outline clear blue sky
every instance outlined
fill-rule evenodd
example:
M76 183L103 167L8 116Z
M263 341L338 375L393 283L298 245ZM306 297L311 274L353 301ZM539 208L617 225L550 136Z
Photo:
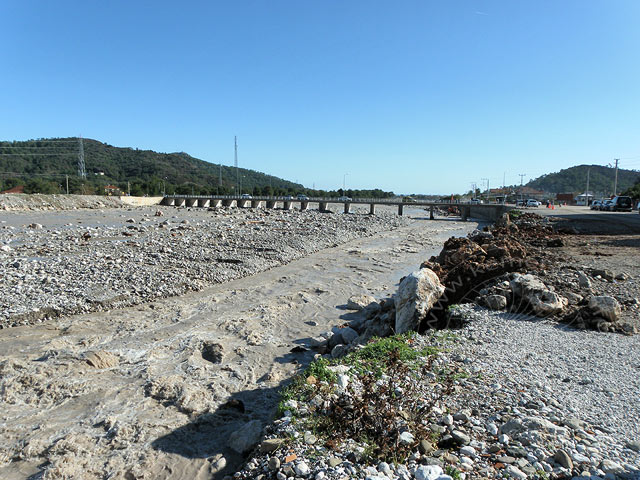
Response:
M111 144L166 152L183 151L213 163L233 164L233 136L238 135L240 165L320 188L341 188L345 173L347 188L381 188L398 192L452 193L470 189L470 183L489 177L491 186L501 185L505 171L507 184L519 183L519 173L527 174L525 181L545 173L583 163L607 164L619 156L622 167L640 168L640 0L425 1L332 0L192 1L51 1L3 0L0 4L0 51L3 67L0 73L0 139L10 140L81 135Z

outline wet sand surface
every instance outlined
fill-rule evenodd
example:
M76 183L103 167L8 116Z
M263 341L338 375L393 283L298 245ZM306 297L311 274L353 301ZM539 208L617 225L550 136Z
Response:
M351 295L367 293L379 298L392 294L400 278L415 269L432 254L437 254L448 237L467 235L478 223L424 219L425 211L414 210L411 225L327 249L264 272L185 295L118 310L63 317L37 325L0 330L0 377L7 379L0 394L4 405L0 417L0 478L217 478L234 471L242 459L227 446L229 435L251 420L270 421L276 406L278 388L313 357L313 351L290 352L297 345L308 345L311 339L350 318L342 307Z

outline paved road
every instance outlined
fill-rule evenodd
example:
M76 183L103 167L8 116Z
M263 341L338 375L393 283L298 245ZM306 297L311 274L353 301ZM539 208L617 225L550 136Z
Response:
M586 207L574 206L565 206L553 210L542 207L525 209L543 215L557 217L565 220L572 226L582 233L622 235L640 234L640 216L637 210L630 212L606 212L591 210Z

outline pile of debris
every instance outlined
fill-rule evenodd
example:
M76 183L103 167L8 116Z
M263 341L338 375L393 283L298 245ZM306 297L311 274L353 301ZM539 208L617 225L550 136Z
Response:
M366 343L372 338L411 331L425 332L430 329L457 328L465 321L464 316L456 314L458 304L472 303L491 309L517 314L527 314L571 324L575 328L632 334L638 332L634 326L620 321L622 306L614 296L593 294L592 279L606 274L614 279L613 273L599 271L585 272L563 265L552 251L565 243L563 237L568 234L558 232L549 220L532 213L526 213L512 220L507 217L492 228L473 232L466 238L453 237L446 241L440 254L424 262L419 269L401 280L398 290L394 296L377 301L372 296L364 295L350 298L347 308L361 311L361 315L347 325L335 328L314 341L313 346L321 353L330 352L335 359Z

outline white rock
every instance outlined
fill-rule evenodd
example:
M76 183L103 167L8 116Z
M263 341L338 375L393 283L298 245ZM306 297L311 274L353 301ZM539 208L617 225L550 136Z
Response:
M392 476L393 475L393 471L390 466L387 462L380 462L378 465L377 470L382 473L388 476Z
M582 454L578 453L574 453L572 456L573 461L579 463L591 463L590 458Z
M476 453L475 448L472 447L467 445L460 448L459 452L461 455L465 455L472 458L475 457Z
M308 475L310 473L310 469L308 465L304 462L303 462L298 463L300 464L294 465L294 470L297 475L304 476Z
M508 465L506 469L507 473L512 477L521 480L525 480L527 477L527 475L516 467L512 465Z
M430 269L424 268L408 275L401 283L395 298L396 313L395 324L395 332L399 334L412 330L416 330L420 322L444 292L445 288L441 283L436 274Z
M399 443L408 445L413 443L415 440L414 436L410 433L410 432L406 431L400 434L398 438L399 438Z
M510 283L511 288L515 296L520 298L530 305L536 315L542 317L559 313L568 305L567 299L556 294L549 288L536 276L529 274L524 275L516 273Z
M417 468L414 475L415 475L416 480L435 480L442 476L444 472L440 466L434 465L429 465L427 466L421 466Z

